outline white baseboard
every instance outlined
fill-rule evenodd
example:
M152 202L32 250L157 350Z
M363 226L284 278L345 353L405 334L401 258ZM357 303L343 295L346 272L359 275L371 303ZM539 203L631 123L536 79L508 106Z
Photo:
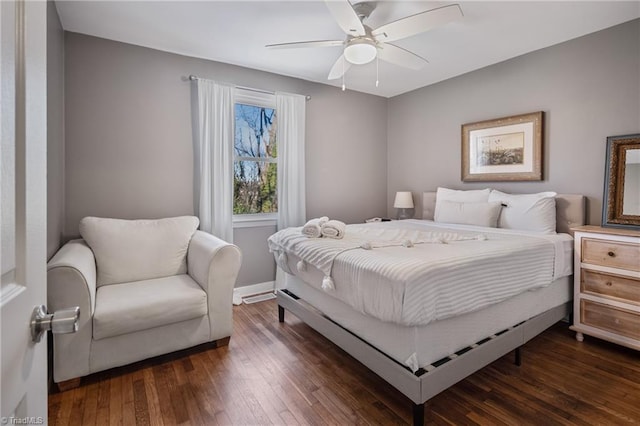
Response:
M234 288L233 293L233 298L234 304L238 305L241 304L243 298L260 294L269 292L273 292L275 289L275 280L266 282L245 286Z

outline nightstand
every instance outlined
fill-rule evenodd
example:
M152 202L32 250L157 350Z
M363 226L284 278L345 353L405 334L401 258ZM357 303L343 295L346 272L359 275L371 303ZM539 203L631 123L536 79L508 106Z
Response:
M570 328L576 332L576 340L583 341L585 334L635 349L640 350L640 231L592 226L582 226L571 229L575 232L574 277L574 303L573 324Z

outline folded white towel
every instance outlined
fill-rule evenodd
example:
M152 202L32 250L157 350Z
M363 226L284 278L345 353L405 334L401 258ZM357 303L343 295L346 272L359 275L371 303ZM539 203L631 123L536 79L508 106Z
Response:
M344 235L346 227L345 223L338 220L329 220L321 226L321 233L323 237L338 239L342 239Z
M303 226L302 230L302 234L310 238L318 238L322 236L321 229L322 225L323 225L330 220L327 216L323 216L323 217L311 219Z

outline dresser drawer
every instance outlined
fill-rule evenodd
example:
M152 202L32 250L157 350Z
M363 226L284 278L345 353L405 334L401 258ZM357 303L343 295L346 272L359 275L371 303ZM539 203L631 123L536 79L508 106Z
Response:
M583 263L619 268L634 271L640 271L640 244L629 243L587 238L583 238L581 250Z
M586 300L581 300L581 322L586 325L608 331L616 334L634 339L640 339L640 313L630 311L605 305L599 303Z
M583 269L581 271L581 292L590 293L620 299L629 303L640 304L640 280L637 279Z

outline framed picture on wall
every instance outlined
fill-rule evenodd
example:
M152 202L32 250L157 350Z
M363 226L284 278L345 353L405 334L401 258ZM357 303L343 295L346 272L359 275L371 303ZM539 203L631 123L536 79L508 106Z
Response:
M542 180L542 153L543 111L466 124L462 125L462 181L468 182L477 181L537 181Z

